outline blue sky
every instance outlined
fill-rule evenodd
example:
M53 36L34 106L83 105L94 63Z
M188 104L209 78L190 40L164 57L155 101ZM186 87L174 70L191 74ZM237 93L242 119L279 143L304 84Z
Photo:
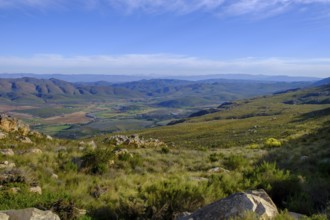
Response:
M0 72L15 73L117 74L194 75L240 73L255 74L330 77L330 0L129 0L0 0Z

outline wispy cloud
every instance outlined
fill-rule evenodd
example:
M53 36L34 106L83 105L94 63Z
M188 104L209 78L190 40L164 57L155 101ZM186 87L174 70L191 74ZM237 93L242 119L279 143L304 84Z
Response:
M178 55L160 54L132 54L117 56L106 55L88 56L80 56L66 57L54 54L42 54L29 57L14 57L4 56L0 57L0 72L13 72L56 73L66 73L75 74L79 73L90 74L96 73L109 74L165 74L169 75L198 74L244 73L249 74L265 74L273 75L281 74L295 76L309 76L330 77L330 58L297 59L291 58L247 58L228 60L216 60L204 59L196 57Z
M229 16L256 15L261 16L265 15L270 16L282 13L298 6L303 7L314 4L330 5L330 0L234 0L236 1L230 0L83 0L85 1L77 0L0 0L0 9L13 8L51 9L62 8L73 8L75 9L79 7L86 9L112 9L120 11L124 13L128 13L140 12L150 14L160 14L169 12L179 14L186 14L198 11L200 11Z

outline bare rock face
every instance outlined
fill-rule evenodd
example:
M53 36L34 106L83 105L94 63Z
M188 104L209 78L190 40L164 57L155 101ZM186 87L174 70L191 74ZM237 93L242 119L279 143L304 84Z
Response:
M5 219L6 215L10 217L6 219L12 220L60 220L59 216L50 211L44 211L34 208L28 208L26 209L16 210L0 211L0 218L2 220L1 217L1 215L5 215L3 219Z
M6 132L13 132L17 131L22 133L23 135L27 135L30 131L30 127L19 120L18 120L5 114L1 114L0 117L0 129Z
M243 213L248 211L256 213L261 220L266 219L271 219L275 217L278 213L277 207L265 191L261 189L262 190L254 190L248 191L241 193L236 193L231 195L226 198L220 200L210 204L196 211L190 215L177 219L180 220L210 220L229 219L235 217L242 217Z

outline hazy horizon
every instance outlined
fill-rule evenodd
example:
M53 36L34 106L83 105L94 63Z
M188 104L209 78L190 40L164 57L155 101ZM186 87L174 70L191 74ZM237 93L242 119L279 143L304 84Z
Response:
M0 19L1 25L0 48L0 72L8 73L73 74L148 75L203 75L237 73L243 74L283 75L326 78L330 76L330 40L330 0L273 0L269 1L257 0L240 0L236 1L222 0L161 0L157 1L143 0L89 0L82 3L77 0L68 1L64 0L14 0L8 1L0 0Z

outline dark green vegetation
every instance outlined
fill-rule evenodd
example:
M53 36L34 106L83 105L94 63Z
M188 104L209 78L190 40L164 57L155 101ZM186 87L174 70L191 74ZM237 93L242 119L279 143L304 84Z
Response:
M168 145L158 144L143 145L139 147L134 144L115 144L109 140L109 134L98 136L81 141L53 140L31 136L33 144L23 144L15 139L16 134L1 140L0 148L11 148L18 152L33 147L38 147L43 151L42 155L29 155L1 156L0 161L5 160L14 161L27 181L7 183L1 193L0 209L28 207L32 205L49 208L58 203L59 199L63 199L58 213L71 204L88 210L88 216L97 219L170 219L180 212L191 211L211 202L241 190L262 188L266 190L279 208L302 213L311 216L311 219L325 219L330 210L330 106L328 102L330 89L328 85L320 87L288 92L275 95L237 101L223 105L201 116L188 118L174 125L134 131L146 139L155 137ZM25 190L32 183L38 183L43 189L43 195L33 195ZM13 194L8 189L13 186L22 188L21 194ZM51 178L52 173L57 173L58 179ZM290 219L284 212L281 219ZM98 145L95 150L91 141Z
M144 80L118 84L112 84L108 82L82 83L71 83L55 79L38 79L25 77L18 79L0 79L0 112L9 112L16 117L21 118L35 129L58 137L75 138L90 136L95 134L121 131L134 130L165 125L172 121L184 118L202 109L207 112L210 107L215 107L224 102L247 98L262 95L267 95L284 90L302 88L311 85L313 82L282 82L214 79L216 80L193 81L162 79Z

